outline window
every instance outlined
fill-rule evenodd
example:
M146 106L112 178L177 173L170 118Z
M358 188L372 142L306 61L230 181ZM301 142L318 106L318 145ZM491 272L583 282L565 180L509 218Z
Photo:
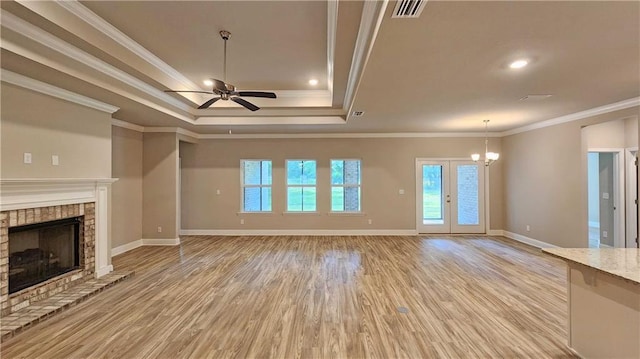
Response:
M336 212L361 212L361 165L360 160L331 160L331 211Z
M271 211L272 186L272 164L270 160L241 160L242 202L242 212L267 212Z
M286 160L287 170L287 211L298 212L316 211L316 161L312 160Z

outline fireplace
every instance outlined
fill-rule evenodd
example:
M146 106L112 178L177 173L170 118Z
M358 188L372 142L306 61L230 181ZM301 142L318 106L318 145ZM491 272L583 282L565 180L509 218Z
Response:
M80 268L80 243L81 231L83 227L83 216L14 227L9 228L9 269L8 273L9 287L9 294L19 291L76 269Z
M19 179L0 179L0 316L8 315L39 301L61 293L70 287L92 278L100 277L113 270L109 262L109 226L108 217L109 187L116 179L105 178L89 179L49 179L43 178ZM62 226L56 229L46 228L55 223Z

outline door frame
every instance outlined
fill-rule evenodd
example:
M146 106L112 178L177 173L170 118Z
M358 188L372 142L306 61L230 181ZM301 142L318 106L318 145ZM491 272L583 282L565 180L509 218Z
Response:
M625 149L624 155L625 159L625 211L625 248L636 248L637 245L635 241L638 235L637 230L637 223L638 219L637 214L633 215L636 208L636 204L633 200L637 198L637 170L635 162L638 150L638 147L630 147ZM634 231L636 232L636 236L631 236ZM635 156L631 153L634 151L637 152Z
M416 233L420 233L419 225L422 221L422 203L418 200L421 196L422 184L419 180L422 170L420 164L422 162L440 162L463 161L468 162L471 160L467 157L436 157L438 158L417 157L415 160L415 173L414 173L416 193L415 202L416 202L415 213L415 226ZM489 233L490 206L489 199L489 186L488 179L489 169L480 162L478 162L479 170L479 175L482 179L482 188L479 188L481 198L484 202L482 206L479 209L481 218L484 220L484 234ZM453 227L451 223L449 227ZM430 232L434 234L438 232ZM451 210L449 214L451 217Z
M625 154L626 150L623 148L587 148L587 157L589 152L606 153L612 153L617 154L617 160L614 160L614 172L613 170L615 188L614 189L615 194L614 205L616 209L614 212L614 225L615 229L614 234L614 247L616 248L625 247L626 229L626 215L625 186Z

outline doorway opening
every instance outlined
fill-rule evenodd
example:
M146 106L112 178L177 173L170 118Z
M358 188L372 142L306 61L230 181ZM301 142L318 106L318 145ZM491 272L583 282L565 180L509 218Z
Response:
M637 182L636 159L637 149L589 149L587 162L588 172L587 178L588 186L588 248L627 247L637 247Z

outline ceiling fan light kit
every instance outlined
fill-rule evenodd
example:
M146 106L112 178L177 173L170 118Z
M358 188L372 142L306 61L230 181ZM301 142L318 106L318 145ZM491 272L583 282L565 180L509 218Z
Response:
M270 98L274 99L277 98L276 94L272 92L252 91L237 91L235 86L226 82L227 43L231 35L230 31L222 30L219 33L224 42L223 80L215 79L213 78L205 82L212 85L212 91L206 91L174 90L165 90L165 92L180 93L180 92L212 94L217 96L208 100L199 106L198 109L205 109L209 107L219 100L232 101L252 111L256 111L261 108L241 97L247 97Z

